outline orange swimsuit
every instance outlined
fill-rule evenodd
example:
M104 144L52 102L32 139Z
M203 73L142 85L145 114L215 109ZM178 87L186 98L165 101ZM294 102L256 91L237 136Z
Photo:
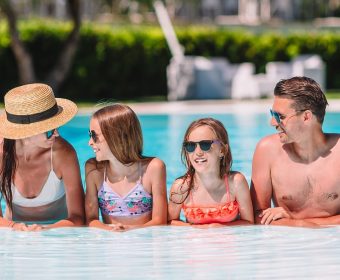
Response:
M220 223L225 223L233 221L238 217L239 211L239 205L235 198L235 200L230 202L230 196L229 189L228 178L229 177L225 176L225 181L227 197L227 201L225 204L214 206L202 206L192 205L188 206L183 204L182 208L187 221L192 224L199 224ZM190 193L190 199L192 203L193 201L192 196Z

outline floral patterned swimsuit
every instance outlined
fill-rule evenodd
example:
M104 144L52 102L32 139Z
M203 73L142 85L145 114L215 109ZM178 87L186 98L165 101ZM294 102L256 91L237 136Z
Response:
M198 224L221 223L227 223L233 221L238 218L239 212L239 205L235 198L235 200L230 202L230 194L229 190L228 177L226 176L224 177L227 195L227 201L225 204L213 206L204 206L194 205L193 200L191 193L190 192L190 197L191 205L187 205L183 204L182 208L187 221L192 224Z
M123 197L119 195L108 185L106 175L106 169L104 175L104 180L102 185L98 192L98 200L100 209L102 213L107 215L119 217L135 216L142 215L151 211L152 211L152 197L144 188L142 184L142 178L141 163L139 166L140 173L140 177L135 186L130 190L128 194Z

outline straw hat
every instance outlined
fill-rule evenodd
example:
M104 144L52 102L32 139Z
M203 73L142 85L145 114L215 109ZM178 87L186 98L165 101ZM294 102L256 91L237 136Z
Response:
M0 116L0 136L9 139L20 139L36 135L58 127L64 124L73 118L77 112L77 108L76 104L69 100L60 98L55 98L52 88L45 84L34 83L36 84L29 84L17 87L7 92L4 98L5 110Z

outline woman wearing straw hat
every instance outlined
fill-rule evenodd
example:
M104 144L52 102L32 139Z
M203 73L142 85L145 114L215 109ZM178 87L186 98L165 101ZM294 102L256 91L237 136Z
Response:
M74 148L65 140L59 136L57 128L67 122L74 117L77 111L77 107L72 101L55 97L50 86L43 84L28 84L10 90L4 97L5 111L0 116L0 137L4 138L0 146L0 183L1 193L7 206L4 218L0 206L0 226L10 227L19 230L40 230L42 226L31 223L36 222L48 223L55 220L55 223L46 226L46 228L83 225L84 219L84 195L80 175L79 165ZM29 226L25 222L31 222Z

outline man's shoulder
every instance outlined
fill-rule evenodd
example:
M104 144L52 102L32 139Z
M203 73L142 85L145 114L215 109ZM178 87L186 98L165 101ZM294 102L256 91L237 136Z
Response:
M328 141L333 142L335 145L340 146L340 134L336 133L325 133L326 137L327 137Z
M274 134L263 137L257 144L257 145L256 149L260 149L260 150L264 149L266 150L270 149L271 150L275 149L280 148L282 147L282 143L281 143L277 134Z

